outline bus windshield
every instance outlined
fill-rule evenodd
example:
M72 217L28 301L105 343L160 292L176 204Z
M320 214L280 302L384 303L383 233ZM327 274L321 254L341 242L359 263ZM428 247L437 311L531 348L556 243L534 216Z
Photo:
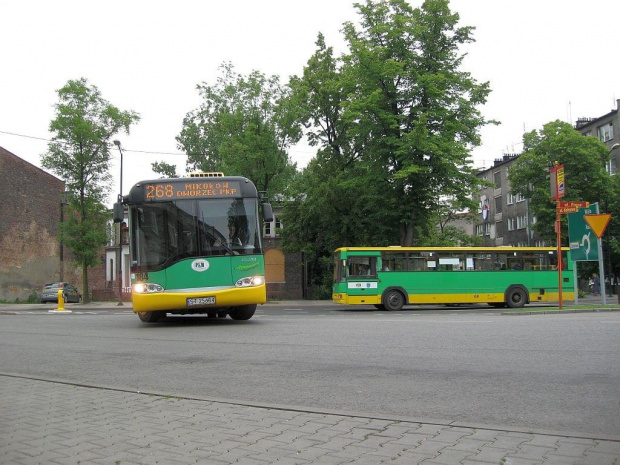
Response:
M132 252L132 269L138 271L159 270L185 258L254 254L261 253L260 235L258 230L257 207L257 198L223 198L221 199L181 200L156 203L145 203L134 205L131 210L133 228L131 254Z

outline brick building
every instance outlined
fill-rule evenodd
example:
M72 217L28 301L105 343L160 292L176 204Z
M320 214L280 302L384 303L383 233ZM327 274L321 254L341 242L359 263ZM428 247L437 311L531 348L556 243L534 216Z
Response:
M63 204L64 182L5 149L0 146L0 196L3 200L3 205L0 224L0 299L8 301L25 301L37 298L44 284L49 282L64 281L70 282L80 289L82 284L81 268L76 268L71 261L71 255L58 239L59 225L63 220ZM98 267L89 271L89 284L94 285L102 278L103 267Z
M298 300L299 299L308 298L308 291L305 278L303 256L301 253L284 253L281 248L280 244L281 240L278 233L282 226L278 217L281 210L275 206L274 211L274 221L264 224L263 235L263 246L265 255L265 259L267 294L268 299Z
M64 191L64 182L0 147L0 195L3 200L2 219L0 223L0 298L9 301L27 301L30 295L39 291L44 283L59 280L66 277L63 252L57 239L62 212L62 195Z

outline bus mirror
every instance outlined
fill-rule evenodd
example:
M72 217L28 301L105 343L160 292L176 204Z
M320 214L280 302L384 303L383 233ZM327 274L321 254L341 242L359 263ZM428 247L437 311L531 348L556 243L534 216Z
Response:
M263 221L266 222L272 222L274 218L273 217L273 211L270 203L264 203L262 204L263 212Z
M124 209L122 204L117 202L118 203L114 203L113 208L113 219L114 223L120 223L124 221Z

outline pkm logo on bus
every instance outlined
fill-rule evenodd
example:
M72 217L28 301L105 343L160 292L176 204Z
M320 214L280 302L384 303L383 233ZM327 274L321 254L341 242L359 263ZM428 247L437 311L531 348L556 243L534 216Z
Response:
M196 259L191 263L191 267L193 271L202 272L208 270L210 265L208 261L204 259Z

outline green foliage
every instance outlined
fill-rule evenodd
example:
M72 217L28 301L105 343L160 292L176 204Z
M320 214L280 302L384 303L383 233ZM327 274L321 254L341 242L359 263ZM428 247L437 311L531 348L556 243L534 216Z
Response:
M55 117L50 124L50 131L53 135L46 154L41 157L42 166L51 170L64 180L69 204L65 217L65 221L61 226L61 239L72 251L82 267L84 300L88 299L88 267L98 263L98 254L105 241L105 210L102 204L109 188L111 155L110 150L112 137L122 131L129 133L130 125L140 120L138 114L131 111L122 111L105 100L96 86L89 85L87 80L83 78L79 80L69 80L65 86L58 90L59 103L55 104Z
M83 78L79 80L69 80L65 86L58 90L59 103L55 104L55 117L51 122L49 128L53 135L52 140L48 145L48 152L41 157L42 166L53 171L65 181L67 192L104 202L110 179L109 168L111 157L110 149L112 137L122 131L128 133L130 125L140 120L135 112L120 110L105 100L96 86L90 86L87 80Z
M318 270L322 269L321 260L339 246L390 245L416 245L438 241L443 244L455 241L470 242L471 238L460 235L450 226L437 233L436 226L441 219L444 199L452 198L455 206L466 208L480 184L472 169L469 150L480 143L479 129L487 123L477 108L484 103L490 91L488 83L478 84L470 74L460 70L462 58L458 47L472 41L470 27L457 27L459 16L448 9L448 0L429 0L415 10L404 0L367 0L365 4L356 4L360 17L360 27L346 22L343 30L350 51L338 59L319 33L316 52L309 60L301 77L292 77L289 83L290 99L299 111L310 144L319 148L317 156L288 193L289 202L285 210L284 245L292 250L303 250Z
M611 214L611 218L604 235L605 253L605 260L611 263L613 274L620 277L620 174L616 174L610 177L610 182L608 198L604 199L602 203L603 207L606 212ZM608 269L606 265L606 273Z
M60 241L72 251L76 259L75 266L90 267L99 264L101 248L106 242L106 224L109 214L104 205L89 198L85 198L85 204L81 203L79 198L72 198L65 209L63 222L60 226ZM82 215L82 211L86 211L87 215Z
M165 162L154 162L151 166L153 171L162 175L163 178L176 178L180 176L176 172L176 166Z
M549 174L549 170L556 162L564 165L566 194L563 200L598 202L601 207L610 198L612 183L608 174L605 170L605 163L609 158L609 150L594 137L584 137L569 124L561 121L555 121L545 124L541 130L534 130L524 135L524 152L514 163L508 173L513 192L520 193L525 197L530 199L530 213L538 219L533 227L539 236L548 241L555 241L554 223L556 218L555 202L551 201ZM567 236L566 215L562 215L564 243Z
M236 73L230 63L221 66L222 75L214 86L204 83L197 86L203 101L198 109L188 113L183 122L183 128L177 139L179 145L188 155L188 170L219 171L232 175L243 175L254 181L260 191L281 192L295 170L295 165L290 162L287 151L290 145L298 141L301 134L285 89L281 88L278 77L273 76L269 78L256 70L245 76Z
M467 73L460 70L462 58L457 51L460 45L471 42L471 28L457 28L458 15L449 11L447 0L427 0L420 9L414 9L404 0L368 2L363 6L358 5L362 16L362 30L358 31L351 23L345 25L345 36L352 52L344 58L348 77L356 80L358 90L345 103L344 119L356 122L350 136L364 141L364 157L389 174L385 188L393 190L398 202L400 221L400 245L411 245L419 242L429 230L429 223L442 195L449 195L461 200L471 196L479 184L471 165L469 147L479 144L479 130L486 122L476 107L485 102L490 89L487 83L479 84Z

